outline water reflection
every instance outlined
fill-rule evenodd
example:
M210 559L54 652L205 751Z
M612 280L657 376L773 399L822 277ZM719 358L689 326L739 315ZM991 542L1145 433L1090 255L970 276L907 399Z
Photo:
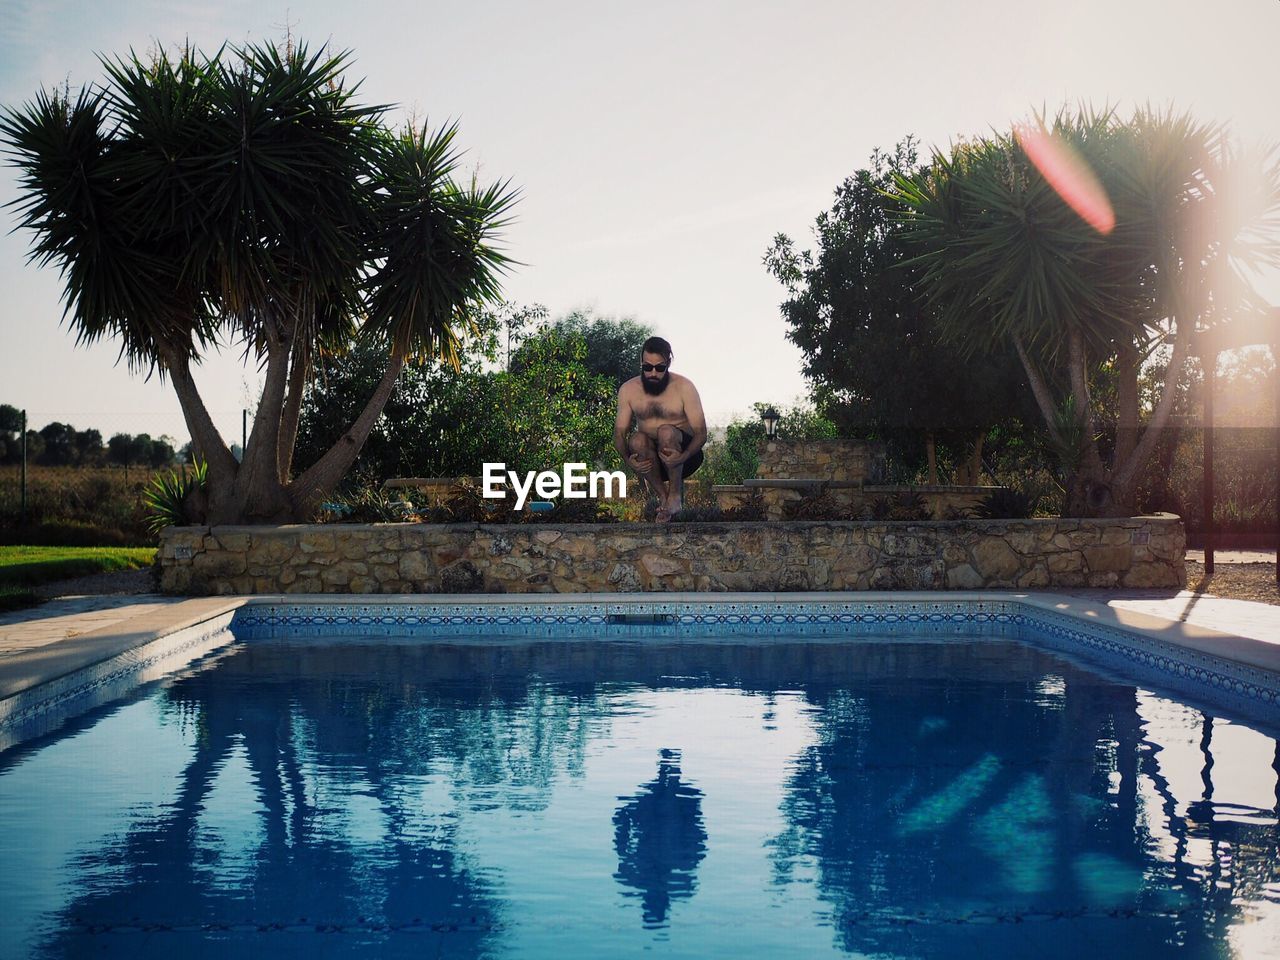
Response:
M314 954L314 932L345 955L559 956L587 929L602 956L643 952L633 912L691 955L742 954L785 927L770 955L1077 956L1084 942L1099 956L1259 957L1280 944L1280 860L1275 741L1255 732L1242 762L1240 728L1014 643L668 644L656 642L474 645L255 643L167 688L165 714L185 730L189 753L167 800L58 866L67 895L32 952L51 957L113 949L136 957L232 951ZM715 702L707 687L750 707L759 729L687 723L692 697L702 718ZM685 712L653 742L637 735L666 701L683 698ZM772 767L750 765L752 736L774 739ZM620 887L630 902L625 924L612 921ZM0 848L21 844L20 830L0 834ZM728 728L743 738L735 755L723 742ZM1239 784L1240 769L1259 776L1248 791ZM0 812L5 798L6 756L0 763ZM571 881L586 895L554 894Z
M806 691L816 710L818 741L797 756L782 805L788 827L773 841L776 881L785 886L804 863L815 863L821 895L830 905L841 948L857 954L899 950L908 942L919 955L978 956L1000 947L1003 925L1045 921L1035 938L1037 956L1073 955L1079 947L1054 938L1049 920L1069 921L1071 929L1115 941L1118 935L1145 955L1231 957L1243 922L1267 921L1252 929L1280 951L1280 913L1262 907L1280 901L1277 808L1213 800L1212 720L1204 717L1199 774L1204 789L1201 797L1174 797L1158 762L1162 747L1152 740L1135 688L1106 683L1075 668L1059 669L1047 684L1008 674L977 682L971 676L925 677L913 684L813 684ZM1192 837L1209 838L1202 863L1192 868L1184 856ZM1172 857L1164 856L1160 838L1173 839ZM1156 804L1143 798L1143 782L1149 782ZM1025 938L1038 928L1030 924L1014 939Z
M658 926L665 923L673 900L691 898L696 888L695 871L706 854L707 838L701 811L702 792L681 780L680 750L665 748L661 752L656 779L644 785L618 809L613 818L615 849L620 863L614 877L624 886L640 892L645 926Z

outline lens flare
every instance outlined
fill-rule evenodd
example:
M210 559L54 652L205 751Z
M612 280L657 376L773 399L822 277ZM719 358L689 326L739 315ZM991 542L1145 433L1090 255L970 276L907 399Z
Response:
M1024 152L1054 190L1082 219L1101 234L1109 234L1115 227L1115 215L1105 189L1085 161L1068 143L1037 126L1020 125L1015 128L1015 135Z

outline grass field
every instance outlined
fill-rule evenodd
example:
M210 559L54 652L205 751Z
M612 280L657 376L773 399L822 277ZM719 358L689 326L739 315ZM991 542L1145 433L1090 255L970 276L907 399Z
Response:
M0 546L0 610L18 609L38 602L39 597L31 588L42 583L112 571L150 567L156 552L155 548L101 548Z
M147 530L142 496L145 488L157 471L136 467L127 471L119 467L54 467L34 465L28 469L26 524L21 524L21 495L20 468L12 465L0 466L0 543L46 543L52 545L134 546L156 543L155 536ZM64 529L53 532L55 539L33 538L41 525L56 525ZM6 528L12 535L3 535Z

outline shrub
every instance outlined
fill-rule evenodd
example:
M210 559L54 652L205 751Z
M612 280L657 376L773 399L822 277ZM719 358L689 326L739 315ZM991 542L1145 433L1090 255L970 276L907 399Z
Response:
M1040 498L1028 492L1011 488L1000 488L986 495L975 507L975 512L978 517L984 519L1025 519L1034 516Z
M375 488L362 488L345 495L338 496L322 504L317 519L325 523L389 523L418 520L413 504L400 497Z
M921 521L933 519L923 495L917 493L903 492L890 496L881 496L874 499L863 510L863 518L879 521Z
M723 516L725 520L740 521L764 521L767 517L766 510L762 493L758 491L743 500L736 506L725 510Z
M849 507L839 502L828 492L802 496L802 500L790 502L784 506L784 519L800 521L829 521L848 520L853 518Z
M687 507L679 511L671 517L671 522L689 522L693 523L722 522L726 520L726 512L717 506L700 505Z
M190 508L192 494L205 491L207 477L207 467L203 461L197 461L191 473L184 467L181 471L171 470L155 475L144 491L142 497L147 513L147 528L155 534L167 526L184 526L199 521Z

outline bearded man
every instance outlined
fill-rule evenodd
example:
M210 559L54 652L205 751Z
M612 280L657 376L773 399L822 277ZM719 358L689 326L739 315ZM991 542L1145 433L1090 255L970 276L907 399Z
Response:
M615 446L622 458L645 482L658 499L657 521L666 522L683 507L683 480L696 471L703 461L702 449L707 439L705 417L697 390L689 379L670 370L673 353L670 344L662 337L649 337L643 345L641 352L641 374L623 384L619 390L614 436ZM635 432L627 436L634 419Z

